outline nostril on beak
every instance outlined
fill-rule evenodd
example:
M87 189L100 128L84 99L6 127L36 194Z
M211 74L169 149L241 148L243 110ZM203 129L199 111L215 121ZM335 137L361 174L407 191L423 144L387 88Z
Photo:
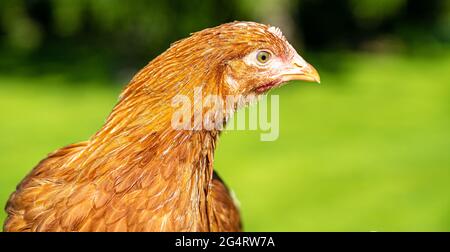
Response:
M311 65L304 60L299 56L297 54L297 57L294 57L291 61L289 65L286 69L283 75L284 75L284 81L295 80L311 81L315 82L320 83L320 77L316 69Z
M292 63L294 64L294 66L299 68L301 69L305 68L303 67L305 66L297 62Z

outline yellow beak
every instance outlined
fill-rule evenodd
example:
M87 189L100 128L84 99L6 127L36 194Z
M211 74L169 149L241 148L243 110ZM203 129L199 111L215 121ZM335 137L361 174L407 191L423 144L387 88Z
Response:
M296 56L293 60L291 65L287 67L285 71L283 71L282 77L283 81L298 80L314 82L320 83L320 77L317 70L311 65L303 60L300 56Z

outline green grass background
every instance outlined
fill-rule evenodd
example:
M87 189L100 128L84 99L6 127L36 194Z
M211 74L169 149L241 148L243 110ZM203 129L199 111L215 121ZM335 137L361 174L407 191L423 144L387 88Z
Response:
M215 166L221 176L234 191L241 203L245 231L450 231L450 51L444 51L433 55L410 56L365 54L321 55L309 57L321 74L322 85L294 82L271 93L280 95L280 138L273 142L259 142L260 132L234 131L225 132L219 141ZM0 73L0 206L4 206L9 195L16 185L39 160L55 149L74 142L85 140L101 126L117 99L121 87L108 85L102 78L82 81L67 77L64 71L21 76ZM6 216L2 210L0 221Z

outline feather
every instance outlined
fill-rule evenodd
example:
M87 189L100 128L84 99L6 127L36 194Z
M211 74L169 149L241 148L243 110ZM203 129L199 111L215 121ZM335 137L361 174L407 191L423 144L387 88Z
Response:
M214 95L223 98L229 95L253 95L259 85L274 83L275 73L256 64L247 64L243 58L262 49L271 51L282 62L292 58L295 53L278 28L251 22L233 22L197 32L186 38L172 44L170 48L154 59L135 75L119 96L119 100L102 128L87 141L58 149L40 162L20 184L10 198L6 208L8 215L4 227L4 231L241 231L239 212L227 188L213 171L214 150L220 129L179 130L172 127L171 122L175 109L170 103L176 95L183 95L192 101L195 96L194 90L200 89L200 95ZM215 119L214 124L222 126L232 112L239 106L234 101L226 112L217 108L205 117ZM206 112L201 108L194 115L201 115ZM188 118L189 123L196 118ZM252 62L255 57L246 60Z

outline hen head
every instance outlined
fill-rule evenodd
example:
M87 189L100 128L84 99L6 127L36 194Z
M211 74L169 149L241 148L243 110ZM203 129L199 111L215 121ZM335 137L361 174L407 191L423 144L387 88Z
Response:
M250 22L237 22L224 25L220 31L219 36L226 38L222 45L223 50L227 53L228 57L223 60L223 83L227 86L228 94L260 94L291 80L299 80L320 82L320 78L315 68L304 60L289 43L278 28Z
M174 113L179 109L173 106L173 101L180 95L188 97L190 101L195 101L195 90L201 90L203 98L211 95L218 97L256 97L291 80L315 81L319 82L320 78L316 70L301 57L289 43L278 28L253 22L232 22L197 32L186 38L174 43L163 53L154 59L145 67L137 73L122 93L120 101L111 117L111 122L116 122L112 118L134 120L136 125L155 124L151 127L163 128L161 121L170 123ZM235 109L246 103L231 103ZM186 106L185 110L191 109Z
M278 28L253 22L233 22L195 32L189 37L176 42L166 51L152 61L136 75L124 94L131 93L140 88L146 89L158 93L170 94L189 94L196 87L201 86L211 94L238 95L261 94L290 80L320 81L320 77L315 69L303 59L289 43Z

